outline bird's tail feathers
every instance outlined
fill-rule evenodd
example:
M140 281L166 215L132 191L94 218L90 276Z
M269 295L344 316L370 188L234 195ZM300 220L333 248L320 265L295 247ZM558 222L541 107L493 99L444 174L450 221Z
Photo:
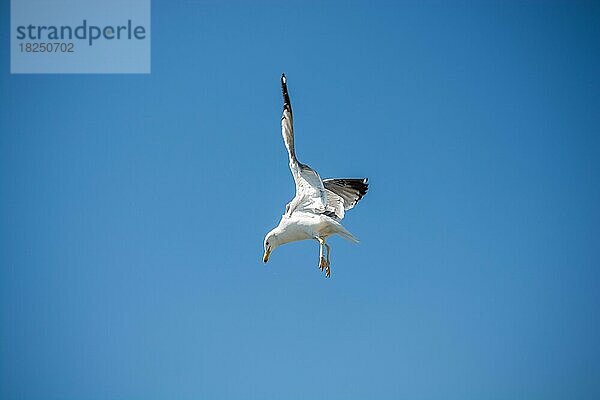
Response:
M339 224L337 233L343 238L353 243L358 244L359 240L352 234L347 230L340 224Z

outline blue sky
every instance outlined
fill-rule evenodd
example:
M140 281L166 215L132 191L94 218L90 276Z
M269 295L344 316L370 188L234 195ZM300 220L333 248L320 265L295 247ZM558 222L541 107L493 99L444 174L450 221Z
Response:
M592 2L406 2L395 4L280 2L224 5L214 1L152 2L152 73L148 75L9 75L8 2L2 2L0 32L0 395L4 399L365 399L514 399L599 398L600 392L599 248L600 8ZM295 115L297 156L326 177L370 177L370 192L344 222L362 241L358 246L332 238L332 279L326 280L318 269L318 244L306 241L278 248L265 268L261 260L263 235L275 225L294 190L279 129L281 106L279 75L286 71Z

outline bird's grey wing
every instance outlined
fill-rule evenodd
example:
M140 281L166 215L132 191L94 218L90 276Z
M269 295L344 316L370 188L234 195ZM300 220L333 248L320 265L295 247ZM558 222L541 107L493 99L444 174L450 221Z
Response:
M356 179L350 178L352 179L326 179L322 181L329 198L329 193L333 193L343 199L343 206L344 210L349 210L357 204L367 192L368 188L368 178L362 178Z
M344 199L336 193L329 190L325 188L327 202L326 206L326 210L325 214L331 217L339 220L343 219L345 214Z
M322 181L318 173L307 165L300 163L296 157L294 143L293 115L289 96L287 88L287 80L284 73L282 74L281 81L283 98L284 102L281 123L282 136L288 153L290 169L294 179L296 188L296 194L293 200L286 206L286 214L289 215L293 212L301 210L305 211L320 212L326 211L327 199L325 189Z

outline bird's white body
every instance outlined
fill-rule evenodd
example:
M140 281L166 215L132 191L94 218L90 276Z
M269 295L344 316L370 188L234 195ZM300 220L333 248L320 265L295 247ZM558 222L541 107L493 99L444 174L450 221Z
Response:
M277 235L278 246L280 245L296 241L321 238L324 239L332 235L337 234L353 242L359 241L339 223L331 217L321 214L316 214L308 212L296 212L289 216L283 216L278 226L273 230Z

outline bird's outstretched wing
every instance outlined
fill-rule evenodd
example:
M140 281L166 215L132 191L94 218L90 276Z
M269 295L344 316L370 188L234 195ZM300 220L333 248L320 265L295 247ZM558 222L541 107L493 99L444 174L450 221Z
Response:
M299 162L295 153L294 141L293 118L291 104L287 88L287 81L284 73L282 74L281 81L283 98L284 102L283 109L283 114L281 120L282 135L289 157L289 166L295 182L296 190L296 194L294 198L286 207L286 215L290 215L295 211L309 211L319 213L327 212L327 197L323 183L318 173L308 166Z
M343 207L345 211L352 209L362 198L368 192L368 178L344 178L340 179L324 179L323 183L328 199L330 192L342 198L343 203Z

